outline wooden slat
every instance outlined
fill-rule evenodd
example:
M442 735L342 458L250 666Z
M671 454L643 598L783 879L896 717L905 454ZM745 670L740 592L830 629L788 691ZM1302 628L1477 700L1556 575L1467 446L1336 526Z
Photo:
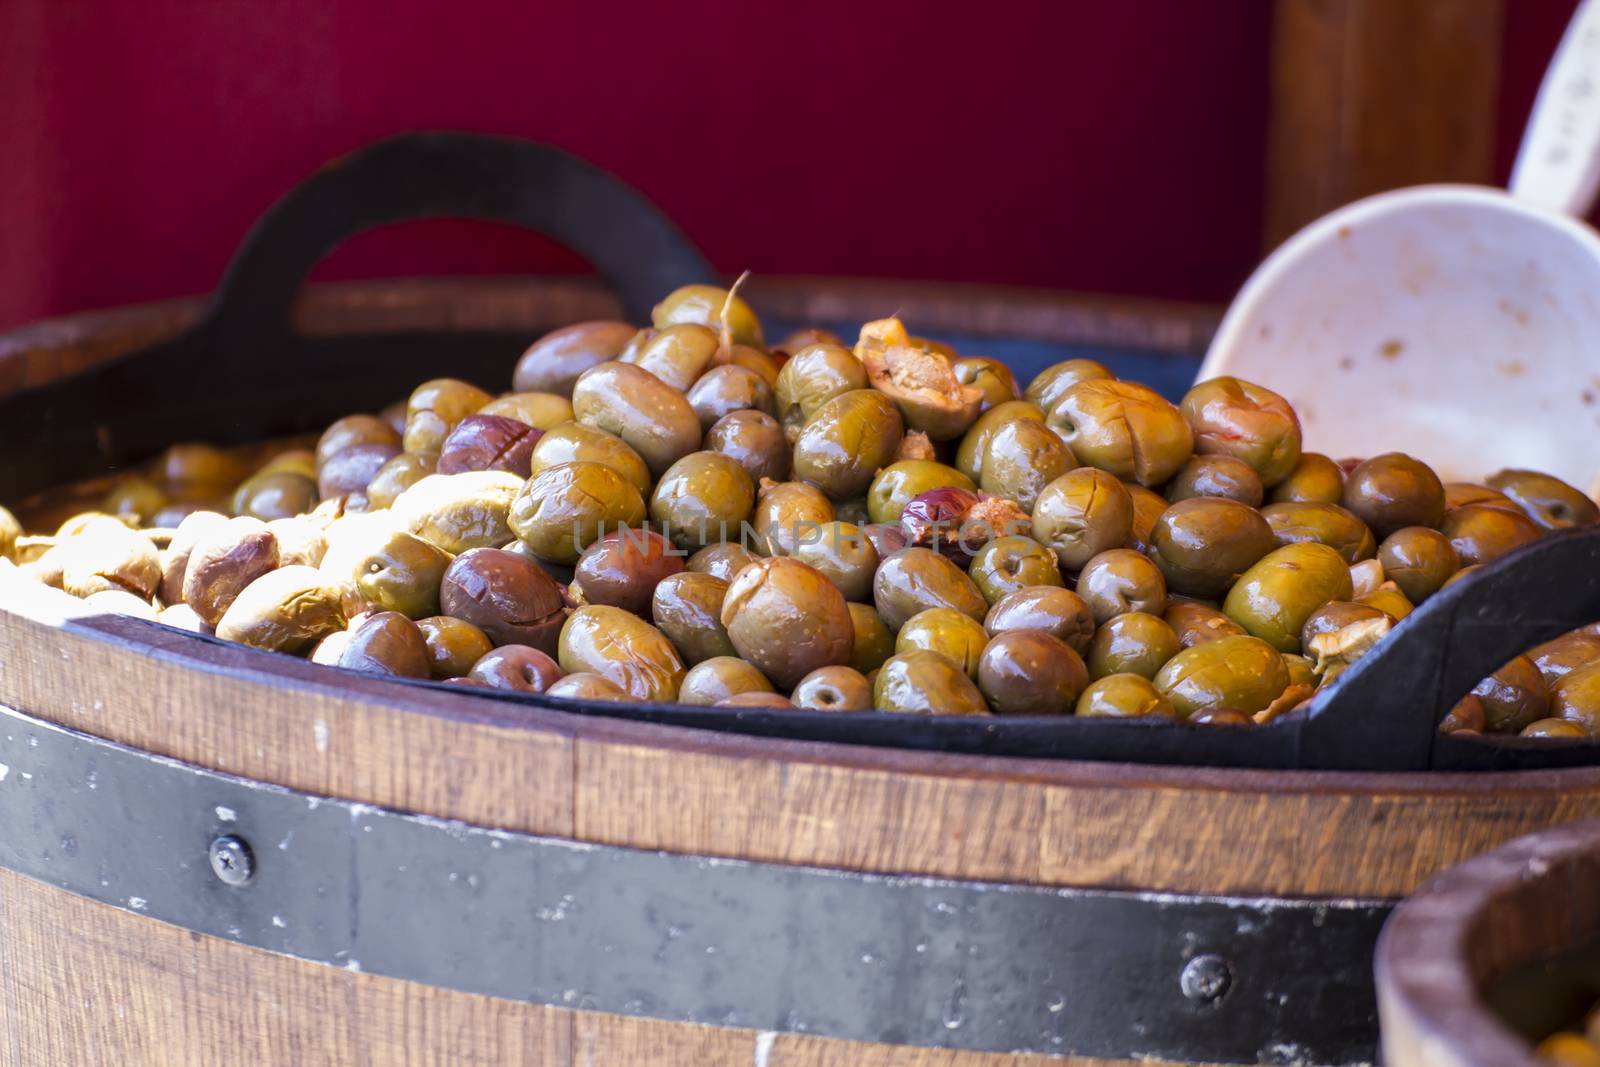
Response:
M1414 184L1451 181L1487 183L1492 180L1504 0L1277 0L1273 27L1272 86L1265 235L1269 248L1328 211L1366 195Z

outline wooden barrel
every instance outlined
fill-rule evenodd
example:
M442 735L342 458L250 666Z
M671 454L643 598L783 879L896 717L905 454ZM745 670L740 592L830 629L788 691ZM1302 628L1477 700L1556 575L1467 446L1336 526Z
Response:
M1338 738L1276 725L1238 734L1279 739L1249 767L1228 767L1222 730L1093 730L1054 750L1043 731L1007 737L898 728L820 740L769 719L711 711L629 717L624 705L578 708L356 675L84 608L0 569L0 1060L2 1064L667 1064L907 1067L1370 1062L1378 1040L1369 954L1392 904L1434 873L1525 832L1600 813L1600 771L1592 767L1448 774L1284 769L1301 749ZM295 267L275 273L244 255L218 298L75 316L0 336L0 407L8 426L0 484L38 488L151 452L181 435L245 441L375 405L442 369L499 383L528 340L563 322L617 314L619 306L593 283L520 279L354 284L307 289L287 316L302 273L330 242L326 235L275 246ZM899 308L922 330L1026 365L1094 353L1132 376L1182 388L1216 316L1208 310L987 288L781 279L753 283L749 298L776 325L850 325ZM291 201L289 213L365 209L370 198ZM1070 758L1089 736L1116 736L1120 758ZM224 315L243 285L271 306ZM1426 606L1408 629L1438 644ZM1468 618L1483 606L1439 597Z
M1384 931L1376 957L1385 1062L1392 1067L1536 1067L1550 1062L1536 1055L1533 1042L1558 1030L1569 1030L1594 1008L1600 986L1595 971L1600 928L1600 822L1590 821L1528 835L1436 877L1398 908Z

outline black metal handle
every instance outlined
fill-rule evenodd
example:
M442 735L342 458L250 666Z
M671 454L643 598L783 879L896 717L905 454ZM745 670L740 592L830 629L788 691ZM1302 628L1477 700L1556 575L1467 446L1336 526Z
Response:
M1590 526L1549 535L1510 553L1427 600L1372 651L1346 670L1318 701L1300 733L1302 767L1364 767L1370 769L1422 769L1433 765L1438 725L1452 706L1482 679L1533 645L1600 618L1600 526Z
M367 229L408 220L443 217L473 218L517 224L555 239L591 262L621 299L626 316L646 322L652 303L678 285L716 279L710 264L668 218L636 190L609 173L553 146L519 139L452 132L427 132L396 135L326 164L271 207L255 224L230 262L209 306L205 328L225 352L260 350L288 334L290 304L312 267L342 241Z

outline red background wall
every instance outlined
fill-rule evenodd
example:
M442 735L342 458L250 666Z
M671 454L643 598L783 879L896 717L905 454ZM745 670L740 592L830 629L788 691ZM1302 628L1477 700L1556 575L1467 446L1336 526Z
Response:
M206 0L0 0L0 327L67 311L209 290L249 223L279 194L322 161L387 133L420 127L468 129L541 138L574 150L631 181L670 213L721 269L986 281L1224 301L1259 259L1270 0L916 2L698 5L564 0L426 6L397 0L278 0L252 4ZM490 225L436 222L372 233L347 244L318 271L325 277L575 269L573 258L534 237ZM1521 0L1509 6L1500 124L1505 172L1544 63L1574 0Z

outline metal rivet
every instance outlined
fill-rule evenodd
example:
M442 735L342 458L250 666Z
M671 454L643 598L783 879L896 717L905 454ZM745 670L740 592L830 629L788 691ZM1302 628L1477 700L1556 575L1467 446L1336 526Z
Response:
M224 883L231 886L242 886L252 878L254 867L253 854L247 843L235 835L223 835L215 839L210 845L209 854L210 865L215 875Z
M1200 1004L1211 1004L1222 998L1231 986L1233 979L1231 965L1223 957L1213 954L1204 954L1189 960L1180 975L1180 987L1184 996L1190 1000Z

